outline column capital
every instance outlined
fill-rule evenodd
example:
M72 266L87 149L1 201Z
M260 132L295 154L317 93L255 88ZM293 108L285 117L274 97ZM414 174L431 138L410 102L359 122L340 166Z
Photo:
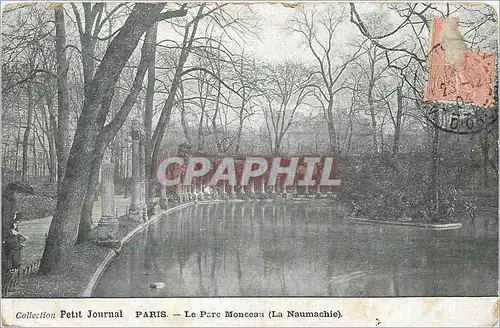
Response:
M132 119L131 134L132 140L140 140L144 138L145 137L145 133L144 128L140 123L140 121L136 119L134 119L133 121Z
M114 164L112 163L110 158L104 158L101 164L101 170L114 170Z

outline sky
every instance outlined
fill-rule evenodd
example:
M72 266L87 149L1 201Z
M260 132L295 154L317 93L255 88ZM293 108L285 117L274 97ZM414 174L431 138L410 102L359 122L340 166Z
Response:
M257 31L258 37L249 35L244 39L245 52L251 51L257 58L274 63L290 60L307 61L315 60L309 50L302 42L302 40L298 34L287 31L286 27L291 25L287 22L295 16L299 8L286 7L278 3L254 3L252 4L243 4L240 6L249 6L251 10L255 13L259 29ZM347 41L354 35L359 35L356 27L347 21L339 27L336 39L340 44ZM158 39L167 38L172 36L168 26L165 24L159 28ZM315 5L320 7L319 11L322 11L321 7L331 6L333 3L312 4L307 3L300 6L310 6ZM231 12L236 12L240 5L231 5L231 8L225 7ZM366 4L371 8L372 4ZM348 13L348 6L345 11ZM238 48L233 47L235 51ZM338 50L342 49L341 45ZM230 42L226 41L226 45Z
M297 33L290 33L284 29L290 26L289 22L303 6L319 6L318 15L325 14L327 6L334 6L333 2L327 3L310 3L301 3L299 7L285 6L280 3L257 3L227 6L228 10L233 11L241 10L243 6L247 6L255 12L258 26L258 37L251 35L246 36L244 43L246 53L252 52L258 60L262 60L274 63L288 61L316 62L310 50L305 46ZM359 33L358 29L349 20L349 6L345 2L346 8L345 22L340 25L334 40L334 50L336 56L348 55L353 53L353 49L348 49L346 44L352 41ZM380 3L362 3L356 2L356 7L361 16L368 15L384 5ZM162 23L158 35L158 40L174 37L169 24ZM395 14L389 15L384 23L391 21L395 27L402 19ZM228 44L235 53L239 52L236 46ZM172 3L168 6L172 9L179 8L176 4ZM498 8L498 3L483 1L489 3ZM195 14L195 9L191 9L189 15ZM324 35L318 34L319 39L324 40ZM180 42L180 36L176 35L176 39Z
M262 24L262 29L259 34L261 40L253 40L251 43L251 48L257 56L272 62L276 62L288 60L312 61L313 57L310 51L304 43L300 36L295 33L290 33L286 31L286 27L290 25L290 21L296 15L299 8L286 7L280 4L267 4L257 4L253 5L255 11L261 15L265 20ZM339 45L352 39L353 36L358 35L356 27L346 22L339 26L335 40ZM331 5L327 3L307 3L300 6L319 6L319 12L325 9L324 7ZM339 46L339 50L343 47Z

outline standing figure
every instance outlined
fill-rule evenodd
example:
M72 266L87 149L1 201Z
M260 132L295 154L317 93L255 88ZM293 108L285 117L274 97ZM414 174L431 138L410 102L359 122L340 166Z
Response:
M2 262L3 272L12 272L17 269L21 268L21 250L25 245L28 238L21 233L18 229L19 220L17 218L17 213L11 224L10 228L6 237L2 242L2 247L3 251L2 258Z
M10 273L19 268L21 264L21 250L25 244L27 238L18 231L18 227L19 219L17 211L17 202L15 193L34 194L32 187L27 186L17 183L9 183L6 187L2 195L2 283L6 283L4 279L8 279Z

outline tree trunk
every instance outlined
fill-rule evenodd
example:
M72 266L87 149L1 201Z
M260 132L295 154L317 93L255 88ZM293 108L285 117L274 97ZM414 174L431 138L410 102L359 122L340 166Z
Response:
M482 169L483 181L484 187L488 187L489 185L489 176L488 172L489 164L489 144L488 131L483 131L481 140L482 160L483 158Z
M161 144L163 139L166 128L169 122L175 101L175 97L180 84L185 64L191 51L196 34L199 22L201 18L201 14L205 6L203 3L198 10L197 16L194 20L193 26L191 31L187 27L184 37L183 48L179 57L179 58L169 94L160 115L158 123L154 131L152 139L152 162L157 164Z
M244 120L244 110L246 102L245 96L245 92L243 89L243 97L242 102L239 113L239 124L237 132L236 141L235 153L237 154L240 152L240 148L242 132Z
M329 139L329 152L331 153L335 153L336 151L336 136L335 127L333 119L333 112L332 114L333 107L333 103L330 101L328 104L326 115L328 131Z
M371 121L372 136L373 140L373 145L375 153L379 153L379 144L377 138L377 126L375 110L373 95L373 90L375 86L375 73L376 55L374 52L373 57L370 49L368 52L369 66L370 64L369 70L370 68L368 79L368 86L367 95Z
M34 177L38 176L38 161L36 149L36 138L35 134L36 130L35 128L34 131L32 138L32 173Z
M57 83L58 105L58 124L56 142L56 149L58 161L57 169L58 181L62 181L64 177L69 147L69 100L67 76L68 68L66 57L66 42L65 21L64 16L65 14L63 6L56 6L55 9L56 41L55 47L57 60Z
M181 124L186 141L190 146L193 142L191 141L189 129L186 120L186 113L185 104L182 100L180 104ZM185 95L184 94L184 88L181 80L179 87L179 89L181 98L184 99Z
M219 152L223 152L222 138L219 138L219 135L217 127L216 119L218 114L220 110L220 100L222 91L221 90L221 84L219 80L218 83L217 93L215 106L214 113L211 119L212 127L215 133L215 140L218 153ZM218 69L217 73L220 77L220 70L218 65L217 67Z
M30 134L32 126L33 114L32 91L31 86L29 83L27 87L28 97L28 107L26 127L24 133L23 137L22 150L23 148L22 155L22 182L26 184L27 183L28 165L28 158L29 142Z
M494 124L492 132L493 137L492 139L494 140L492 144L493 145L493 149L492 153L493 155L489 162L490 166L493 170L495 173L497 180L498 178L498 170L499 154L498 141L497 143L498 137L498 126Z
M375 153L379 153L379 147L377 135L377 124L376 120L374 104L373 99L373 86L370 82L370 86L368 88L368 100L370 113L372 133L373 145Z
M48 143L48 165L50 177L50 181L53 182L57 180L57 167L58 163L57 158L56 142L55 138L56 138L57 129L55 120L52 116L53 110L53 104L50 96L47 96L47 114L43 108L44 115L44 121Z
M59 183L59 187L57 193L57 202L55 214L50 226L42 259L39 270L40 273L45 274L50 273L56 270L64 270L67 262L76 241L79 225L79 219L89 179L91 163L90 159L92 155L83 145L78 147L72 147L65 174L64 180Z
M400 133L401 129L402 107L402 96L401 87L398 86L397 91L397 106L396 123L394 127L394 131L393 150L393 155L397 155L399 149Z
M345 153L344 158L347 160L350 150L352 141L353 131L353 127L354 103L355 105L354 99L354 95L352 101L350 110L349 115L348 135L348 138Z
M100 164L102 157L98 157L92 164L90 172L89 184L88 184L80 216L80 222L78 231L77 242L78 243L88 240L92 225L92 214L93 210L94 198L96 193L99 177L99 170Z
M19 148L21 136L21 128L22 130L20 115L20 111L18 107L18 113L19 117L17 135L16 142L15 161L14 165L14 169L17 173L18 169Z
M431 204L430 208L432 212L431 215L433 222L437 221L439 217L439 187L438 183L439 173L439 129L433 126L433 135L431 148L432 148L431 154L430 179L429 187L428 192L428 203ZM439 113L437 110L434 115L434 120L438 125L439 119Z
M39 271L42 275L65 269L77 238L81 216L81 211L90 181L92 166L97 154L101 154L123 124L124 118L119 114L128 115L129 105L124 112L120 111L113 120L113 125L104 126L111 102L113 91L124 67L137 46L144 32L156 22L165 4L137 3L119 31L110 43L97 69L94 77L86 88L83 108L78 120L74 140L69 153L65 175L58 189L58 197L55 214L50 227ZM129 102L135 102L137 94L130 95ZM187 14L184 10L178 12L178 16Z
M154 177L152 157L152 126L155 88L155 73L157 29L157 22L146 33L146 39L148 39L150 45L147 50L149 58L148 67L148 83L146 96L144 120L145 128L145 141L144 145L145 155L145 174L146 204L150 204L153 196L154 184Z
M200 94L200 102L201 112L200 119L198 127L197 136L197 149L198 151L202 151L204 147L203 125L203 124L205 117L205 111L206 99L204 102L201 92L202 94L202 89L201 87ZM207 92L208 94L208 89Z

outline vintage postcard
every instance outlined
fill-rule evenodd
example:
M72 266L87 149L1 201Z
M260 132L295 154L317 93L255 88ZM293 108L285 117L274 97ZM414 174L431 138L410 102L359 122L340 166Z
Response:
M1 325L7 327L132 326L149 327L240 326L247 327L338 326L481 326L498 326L498 183L498 2L194 2L2 2L1 15L2 300Z

